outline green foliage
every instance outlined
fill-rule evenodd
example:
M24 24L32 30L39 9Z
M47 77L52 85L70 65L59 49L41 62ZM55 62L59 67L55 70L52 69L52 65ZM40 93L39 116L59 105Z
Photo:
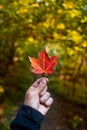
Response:
M83 120L80 116L79 118L77 114L76 116L73 117L72 121L72 125L73 129L77 128L78 125L83 122Z
M28 67L28 62L26 63L28 55L36 57L37 52L46 47L46 48L49 53L49 54L54 55L54 54L59 55L59 65L56 70L56 77L59 77L60 82L64 87L67 83L69 84L67 85L72 84L72 95L75 95L75 91L77 84L84 82L84 86L86 83L86 76L87 76L85 72L87 71L86 67L87 61L87 52L86 54L87 48L87 28L86 24L87 20L87 14L86 7L87 3L85 0L69 1L64 0L64 1L59 0L59 1L54 0L50 1L40 0L39 1L33 0L32 2L28 0L25 1L21 0L6 1L1 0L0 3L0 57L0 70L1 78L4 76L6 80L8 74L10 69L10 75L15 72L11 72L11 67L16 65L14 64L19 64L18 69L20 65L23 67L21 63L25 62L24 66ZM18 70L19 74L18 77L21 73L19 68ZM21 81L18 83L21 84ZM17 86L16 83L15 86Z

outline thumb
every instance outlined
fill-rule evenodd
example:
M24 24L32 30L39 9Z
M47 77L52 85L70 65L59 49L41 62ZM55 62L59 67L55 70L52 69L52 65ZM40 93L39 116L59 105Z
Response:
M42 78L39 83L37 88L36 89L38 92L39 93L43 90L45 89L47 82L48 81L44 78Z

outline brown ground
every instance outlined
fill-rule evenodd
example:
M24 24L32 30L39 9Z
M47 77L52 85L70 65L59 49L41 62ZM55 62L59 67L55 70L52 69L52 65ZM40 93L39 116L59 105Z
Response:
M84 117L86 117L87 115L87 109L86 107L77 105L63 100L62 98L55 94L52 94L53 98L54 98L54 102L51 108L47 114L42 124L41 129L42 130L87 130L87 126L85 126L86 122L86 119L84 123ZM74 126L78 126L76 127L74 129Z

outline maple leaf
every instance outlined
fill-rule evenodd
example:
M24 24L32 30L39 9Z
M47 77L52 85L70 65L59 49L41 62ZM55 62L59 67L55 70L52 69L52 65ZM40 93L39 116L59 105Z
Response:
M44 74L42 73L47 74L52 74L53 72L53 68L57 63L56 59L57 61L57 56L54 56L50 58L47 53L45 49L44 50L38 53L38 59L29 57L30 63L31 61L31 66L34 68L33 73L38 74Z
M47 53L45 49L44 50L38 53L38 59L29 57L30 63L31 61L31 66L34 68L33 73L38 74L44 74L42 73L47 74L52 74L53 72L53 68L57 63L56 59L57 61L57 56L54 56L50 58Z

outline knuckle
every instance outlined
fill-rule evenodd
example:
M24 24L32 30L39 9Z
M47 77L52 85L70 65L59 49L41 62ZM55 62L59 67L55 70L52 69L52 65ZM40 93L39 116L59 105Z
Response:
M42 97L44 93L43 91L42 93L40 93L41 98Z
M28 97L30 96L30 93L28 92L27 91L25 96Z
M49 98L50 97L50 93L48 92L46 92L46 94Z
M53 102L53 98L51 97L50 96L50 101Z
M32 90L31 92L30 90L26 92L26 97L31 97L33 95Z

